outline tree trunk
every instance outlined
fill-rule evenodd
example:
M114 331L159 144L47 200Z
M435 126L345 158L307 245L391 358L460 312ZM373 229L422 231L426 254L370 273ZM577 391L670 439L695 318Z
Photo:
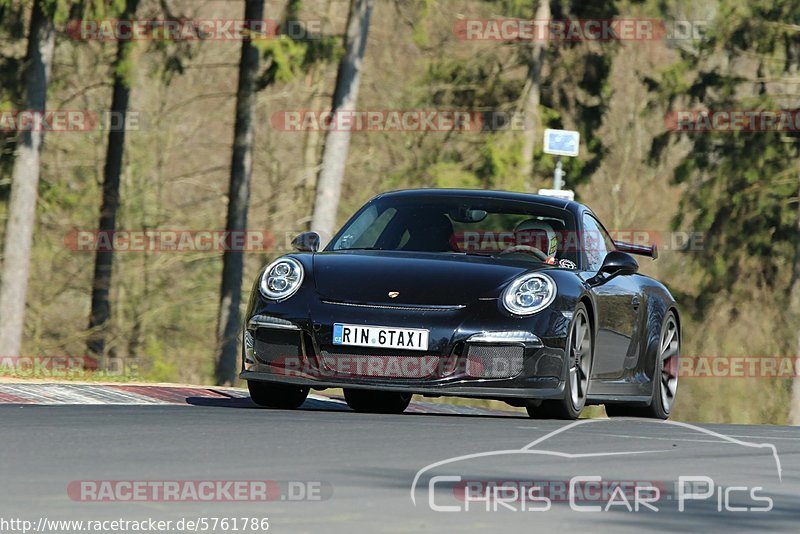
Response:
M256 108L256 81L260 67L260 56L258 50L246 38L242 44L237 97L233 153L232 157L226 231L244 231L247 227L250 182L252 171L254 132L254 119ZM232 250L229 249L224 252L217 334L216 382L221 385L233 385L237 376L238 337L240 326L241 289L244 265L243 251ZM246 0L245 20L263 20L264 0Z
M792 280L790 290L790 320L796 326L800 320L800 206L798 206L797 221L797 241L795 244L795 254L792 273ZM792 384L790 414L790 423L793 425L800 425L800 377L793 377ZM800 328L795 327L796 343L795 355L800 362ZM800 168L798 170L798 182L800 186ZM798 196L800 199L800 187L798 187ZM800 167L800 158L798 160L798 167Z
M548 43L546 39L537 39L532 46L528 71L527 90L524 106L524 119L525 129L523 135L522 173L525 180L531 179L533 172L534 153L538 139L542 134L542 128L539 108L541 101L541 73L545 49ZM549 0L541 0L535 15L536 21L549 20L551 16Z
M309 129L306 133L303 146L303 161L302 170L297 182L295 199L298 206L305 211L307 206L314 200L316 181L320 168L320 152L319 147L321 135L319 129ZM324 104L321 94L324 88L325 79L324 75L325 65L313 65L310 69L309 78L312 89L312 97L308 109L320 109ZM305 225L310 224L310 217L301 221Z
M345 169L351 135L349 130L337 131L333 129L327 133L320 172L318 180L311 229L320 233L324 244L333 235L341 192L341 186ZM349 14L345 47L345 54L339 65L332 109L333 113L354 110L357 102L360 80L374 0L352 0Z
M117 211L119 207L120 187L125 145L126 114L128 110L130 97L130 81L127 74L130 70L126 64L130 59L130 51L135 43L130 40L119 40L117 48L117 54L114 66L114 82L112 102L110 110L114 126L109 132L106 158L104 170L102 201L98 231L111 233L116 230ZM106 349L106 328L111 316L111 307L109 297L112 279L113 263L113 250L108 250L96 251L89 326L90 331L87 346L89 353L99 358L104 358ZM131 20L135 15L140 0L126 0L125 10L121 17L124 20Z
M303 150L303 165L296 188L295 202L303 212L309 211L308 206L312 214L317 178L321 168L320 140L322 136L320 129L312 128L307 131L304 139ZM310 87L311 99L307 109L315 110L320 109L325 105L323 94L325 90L326 82L327 63L314 63L309 69L307 76L307 83ZM332 0L327 0L323 20L330 20L331 16ZM311 217L307 216L298 221L306 230L310 230Z
M16 157L14 162L8 221L6 227L3 262L2 284L0 288L0 356L20 356L26 304L31 247L36 216L41 151L44 141L44 131L23 131L19 137ZM55 32L52 13L45 11L45 0L35 0L31 16L24 76L26 110L45 113L48 87L52 65L55 42Z

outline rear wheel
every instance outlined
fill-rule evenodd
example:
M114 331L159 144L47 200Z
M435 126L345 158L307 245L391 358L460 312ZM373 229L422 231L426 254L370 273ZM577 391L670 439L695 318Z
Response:
M350 389L345 389L344 394L347 404L356 412L368 413L397 414L403 413L410 403L412 396L411 394L392 392Z
M305 401L309 392L309 388L295 386L291 386L258 381L248 381L248 388L252 400L259 406L286 409L295 409L301 406Z
M658 354L656 358L653 379L653 386L650 404L645 407L633 407L622 404L614 405L615 404L606 405L606 412L609 417L625 416L667 419L672 411L676 398L678 382L678 369L680 350L680 336L676 318L674 313L670 311L665 318L661 330Z
M569 366L565 388L565 395L563 399L543 400L538 406L532 402L525 407L530 417L538 419L577 419L585 406L588 391L593 359L593 336L587 310L584 304L580 302L573 315L573 319L567 339L565 360Z

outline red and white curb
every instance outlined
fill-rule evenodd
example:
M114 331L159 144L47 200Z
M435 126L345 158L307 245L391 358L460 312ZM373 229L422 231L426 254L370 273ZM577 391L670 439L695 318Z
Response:
M202 387L162 385L82 384L60 383L22 383L0 383L0 405L164 405L250 407L254 406L246 390L234 388ZM414 400L406 411L411 413L478 415L509 416L520 416L518 412L418 401ZM321 410L350 411L341 397L311 394L301 409Z
M201 388L177 386L123 385L112 385L45 383L0 383L0 404L69 405L148 405L171 404L188 404L187 399L214 399L249 398L248 392L231 388Z

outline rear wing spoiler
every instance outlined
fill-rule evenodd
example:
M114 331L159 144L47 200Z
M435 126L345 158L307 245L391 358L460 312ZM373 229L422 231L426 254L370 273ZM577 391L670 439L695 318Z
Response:
M656 244L648 245L639 245L618 241L614 241L615 248L622 252L650 257L654 260L658 258L658 252Z

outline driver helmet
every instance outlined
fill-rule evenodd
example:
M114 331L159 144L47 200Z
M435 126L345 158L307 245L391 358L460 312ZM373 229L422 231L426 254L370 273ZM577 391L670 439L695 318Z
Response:
M550 257L554 256L557 251L557 236L555 231L551 225L538 219L528 219L518 224L514 230L515 241L517 245L524 245L536 247Z

